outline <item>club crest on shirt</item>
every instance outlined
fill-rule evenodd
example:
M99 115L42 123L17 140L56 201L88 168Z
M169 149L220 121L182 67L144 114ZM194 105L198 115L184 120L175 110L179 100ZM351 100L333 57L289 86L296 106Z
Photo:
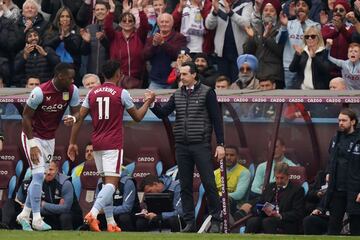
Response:
M69 92L63 92L63 99L64 101L68 101L69 99Z

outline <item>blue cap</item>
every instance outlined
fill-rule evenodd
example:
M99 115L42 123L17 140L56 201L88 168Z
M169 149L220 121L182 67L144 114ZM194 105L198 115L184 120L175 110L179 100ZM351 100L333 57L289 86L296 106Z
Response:
M247 63L250 67L253 70L251 71L255 71L257 70L258 62L257 58L253 55L249 54L242 54L244 55L240 55L237 59L237 63L238 69L245 63Z

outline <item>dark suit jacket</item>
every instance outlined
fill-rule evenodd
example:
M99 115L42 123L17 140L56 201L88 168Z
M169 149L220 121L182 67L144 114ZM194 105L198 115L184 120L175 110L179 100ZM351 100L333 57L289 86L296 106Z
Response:
M290 182L285 189L281 194L279 205L279 213L281 214L283 222L296 223L302 221L304 214L304 189L300 186L296 186ZM265 188L262 194L257 202L262 204L266 202L273 203L274 201L276 189L276 183L269 183Z

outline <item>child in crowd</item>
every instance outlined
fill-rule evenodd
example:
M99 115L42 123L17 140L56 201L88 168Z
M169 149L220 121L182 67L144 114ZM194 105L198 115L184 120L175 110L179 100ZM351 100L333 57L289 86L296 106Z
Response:
M359 90L360 88L360 44L356 43L351 43L348 48L348 60L342 60L334 58L330 56L330 50L329 53L329 60L333 63L342 68L342 77L345 81L348 90ZM333 42L333 40L331 39L327 39L327 48L330 49Z

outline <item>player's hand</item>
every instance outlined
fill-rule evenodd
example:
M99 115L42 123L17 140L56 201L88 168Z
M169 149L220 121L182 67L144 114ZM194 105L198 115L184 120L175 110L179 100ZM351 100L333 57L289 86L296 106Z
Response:
M69 145L68 149L67 154L71 161L74 161L76 157L78 154L78 148L77 144L69 144Z
M76 118L74 116L70 115L66 115L65 117L64 115L64 122L65 126L71 127L69 126L71 126L76 122Z
M144 217L149 220L155 219L154 218L158 215L152 212L149 213L145 214L145 216Z
M358 203L360 203L360 192L357 196L356 201Z
M224 159L225 155L225 151L223 146L217 146L215 151L215 155L213 156L217 157L217 159L218 161L222 159Z
M40 149L36 146L31 148L30 149L30 158L32 163L35 164L35 165L39 163L39 159L41 154Z
M155 100L155 93L152 91L148 89L147 89L144 95L144 100L145 102L149 101L150 104L154 102Z
M318 209L314 209L311 214L312 215L320 215L323 213Z

